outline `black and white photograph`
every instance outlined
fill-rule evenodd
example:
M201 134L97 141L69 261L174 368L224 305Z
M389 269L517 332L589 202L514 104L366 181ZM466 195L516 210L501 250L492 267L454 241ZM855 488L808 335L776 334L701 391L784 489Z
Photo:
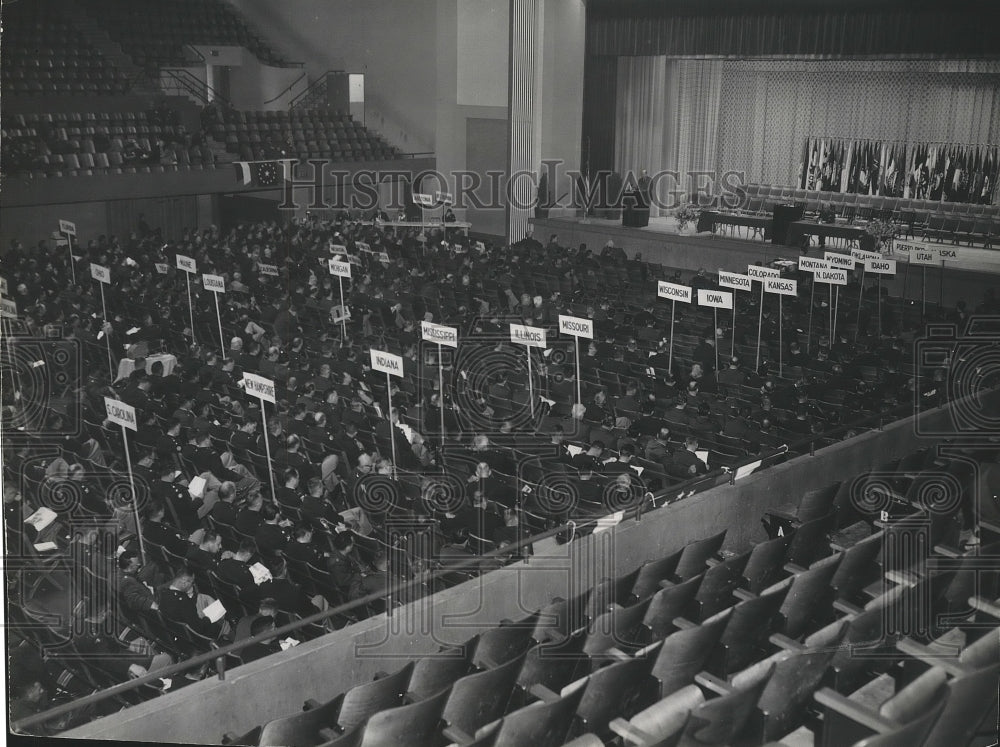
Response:
M963 0L0 0L0 462L4 591L0 622L7 743L19 747L136 744L283 747L993 747L1000 730L1000 35L990 3Z

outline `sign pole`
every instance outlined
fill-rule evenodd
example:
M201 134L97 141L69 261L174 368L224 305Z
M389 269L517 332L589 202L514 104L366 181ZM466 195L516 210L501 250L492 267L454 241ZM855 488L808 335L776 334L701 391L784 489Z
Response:
M185 273L186 277L187 291L187 295L189 306L189 313L192 339L192 343L196 341L192 302L191 298L190 279L190 273Z
M439 341L438 348L439 389L439 405L441 425L441 438L442 448L444 447L446 430L445 423L444 399L443 372L443 346Z
M778 323L779 331L779 377L783 377L783 316L782 311L783 303L782 305L783 296L779 294L779 319Z
M908 258L905 266L904 275L904 283L902 291L902 299L905 301L906 297L908 274L910 263Z
M877 328L878 336L881 340L882 334L882 324L881 301L881 274L877 274Z
M759 371L761 341L762 337L762 322L764 299L764 287L762 282L759 314L758 333L755 371Z
M70 233L66 233L68 248L68 258L71 271L72 281L74 285L76 284L75 267L73 258L72 243L72 237Z
M732 312L731 349L731 357L735 357L735 340L736 318L735 298L734 297L733 314Z
M220 345L222 352L222 356L223 360L226 360L226 353L225 342L221 320L221 314L218 299L218 293L213 293L217 315L217 319L220 336Z
M343 284L343 280L342 276L338 276L339 294L340 294L341 308L343 316L341 321L342 329L342 342L345 341L347 336L346 331L346 308L344 300Z
M836 335L839 313L839 286L837 286L835 293L835 299L834 316L833 318L834 322L833 326L834 330L834 335ZM831 345L833 344L833 340L831 340Z
M110 373L113 381L116 373L113 361L113 356L110 345L110 339L109 335L105 335L106 344L108 356ZM99 282L102 304L102 313L103 317L107 322L107 315L105 303L105 296L103 288L103 283Z
M672 364L674 341L674 327L676 307L676 301L672 301L669 348L668 361L668 367L671 375L673 375L673 369Z
M713 332L714 338L715 360L715 369L717 372L719 367L718 354L718 312L717 308L713 308L714 324Z
M828 305L828 329L829 343L832 347L834 340L834 327L833 323L834 317L833 305L834 293L834 287L832 283L828 285L829 294Z
M939 306L943 308L944 304L943 288L944 282L944 276L945 262L942 257L940 266L939 283Z
M810 308L807 329L807 354L811 353L811 330L813 319L815 292L815 276L811 284L810 303Z
M137 494L135 486L129 445L126 428L122 426L122 434L132 496L133 508L135 514L136 528L139 544L141 559L145 562L146 557L146 552L141 528Z
M263 433L265 444L267 467L271 489L272 500L275 500L276 492L272 464L271 452L270 447L265 408L265 403L262 398L260 402L261 409Z
M579 355L579 337L574 337L576 380L576 395L577 393L576 401L577 405L582 404L581 383L580 358Z
M861 314L863 297L865 276L865 268L862 264L862 270L858 303L858 309L856 319L855 343L857 341L860 330L860 318Z
M388 411L387 415L389 422L389 429L393 471L393 478L396 479L397 459L395 444L395 425L392 420L391 378L390 374L386 371L388 406Z
M922 319L926 317L926 274L927 268L925 264L922 269L922 280L921 299L922 303L921 307L922 311Z
M533 421L535 416L534 407L534 402L531 359L530 346L525 346L527 358L527 372L529 395L529 413Z

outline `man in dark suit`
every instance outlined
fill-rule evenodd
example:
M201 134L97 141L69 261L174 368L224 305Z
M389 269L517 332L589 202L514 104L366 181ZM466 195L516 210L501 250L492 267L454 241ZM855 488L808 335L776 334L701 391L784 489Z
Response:
M685 448L675 452L671 460L669 472L680 477L689 477L708 473L708 466L696 454L699 444L696 437L690 436L685 439Z
M193 630L208 637L217 638L221 636L224 629L222 622L214 623L202 616L198 609L197 596L194 585L194 574L188 567L182 566L176 571L173 579L167 586L159 588L158 601L159 609L167 620L186 625Z

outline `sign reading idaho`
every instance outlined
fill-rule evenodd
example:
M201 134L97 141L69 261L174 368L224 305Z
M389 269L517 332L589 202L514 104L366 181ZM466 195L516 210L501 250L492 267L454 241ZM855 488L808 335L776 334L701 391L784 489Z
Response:
M559 315L559 329L560 333L578 337L583 337L587 339L593 339L593 321L589 319L579 318L571 316Z

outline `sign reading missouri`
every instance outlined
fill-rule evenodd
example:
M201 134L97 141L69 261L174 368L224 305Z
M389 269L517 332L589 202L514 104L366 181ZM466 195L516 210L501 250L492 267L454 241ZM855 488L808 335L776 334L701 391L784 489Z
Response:
M559 315L559 332L576 337L582 337L588 339L593 339L593 321L589 319L579 318L571 316Z

